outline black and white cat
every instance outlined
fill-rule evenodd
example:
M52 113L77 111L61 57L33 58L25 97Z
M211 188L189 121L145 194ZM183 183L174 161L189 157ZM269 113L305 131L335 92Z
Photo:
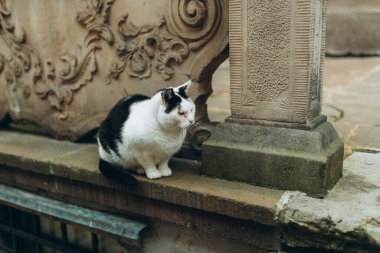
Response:
M111 110L107 117L102 123L98 132L99 156L99 169L102 174L110 179L129 184L137 184L137 180L129 173L127 169L134 169L141 174L145 172L146 176L150 179L160 178L162 176L169 176L173 173L167 164L172 155L179 150L186 136L187 129L194 123L195 111L195 106L188 94L191 83L191 79L189 81L177 87L173 88L172 87L160 90L150 98L143 95L135 95L124 98L117 103Z

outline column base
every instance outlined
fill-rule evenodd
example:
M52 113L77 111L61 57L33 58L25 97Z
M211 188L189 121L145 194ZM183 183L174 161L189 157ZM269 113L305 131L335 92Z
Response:
M209 176L232 180L243 181L253 185L286 190L296 190L304 192L311 196L322 197L334 186L341 176L344 150L343 145L333 126L327 121L312 130L263 126L257 125L246 125L234 123L224 123L217 126L211 138L203 143L202 153L203 173Z

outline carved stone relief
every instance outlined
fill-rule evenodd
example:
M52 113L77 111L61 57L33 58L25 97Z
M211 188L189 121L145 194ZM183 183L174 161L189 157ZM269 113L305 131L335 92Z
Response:
M262 0L231 0L230 5L230 53L231 75L231 101L232 115L231 120L249 122L264 120L268 125L270 121L279 122L304 124L319 116L320 112L320 94L322 77L321 66L323 58L323 43L324 39L323 20L325 13L321 11L325 3L325 0L282 0L278 1Z
M6 42L12 55L10 59L6 59L4 55L0 54L1 59L3 60L6 67L4 71L4 78L9 89L9 93L13 93L20 89L24 99L28 99L33 91L36 96L42 100L46 100L53 109L59 112L58 118L62 120L67 119L68 113L68 106L72 102L75 92L92 80L94 74L97 70L97 66L95 54L96 50L100 48L98 42L101 38L112 44L112 35L100 21L101 20L107 21L109 5L112 1L105 3L98 1L96 5L89 1L89 12L79 14L77 19L80 24L87 26L88 33L84 42L84 51L83 56L79 60L77 56L70 54L61 54L60 59L64 65L61 69L57 69L53 61L50 59L43 60L37 52L26 43L26 34L16 35L14 26L9 21L11 14L5 5L5 1L0 2L4 17L0 21L3 34L2 37ZM21 108L14 108L20 111Z
M275 101L282 93L288 89L289 81L289 75L290 37L291 1L283 0L278 1L248 1L248 5L247 50L248 50L247 61L253 64L248 64L248 79L247 88L253 92L257 100L262 101Z
M170 0L170 11L167 17L170 32L177 35L188 42L191 50L197 49L203 46L212 39L220 25L222 14L222 2L213 0Z
M89 131L98 126L109 110L122 96L135 93L150 95L157 89L167 86L172 86L185 81L189 73L199 82L191 90L194 100L206 103L201 97L208 97L211 92L210 82L203 82L210 77L220 61L227 56L221 53L227 47L228 39L227 21L228 13L228 2L213 0L190 0L155 1L147 5L141 2L113 0L84 0L73 3L62 0L54 2L47 0L32 3L26 0L0 0L0 37L5 43L0 52L0 107L10 106L4 112L0 110L1 119L8 110L13 119L27 119L38 123L56 137L75 140ZM199 111L199 115L207 115L207 112ZM201 110L208 110L203 105Z
M149 78L152 72L152 68L156 70L161 76L163 80L170 80L175 73L175 71L172 67L174 63L178 65L182 63L185 58L189 55L189 46L181 39L170 34L167 30L165 20L160 20L158 24L154 25L147 25L140 27L135 26L132 22L127 22L128 16L123 16L118 25L120 34L122 38L122 42L117 47L117 51L118 61L112 62L110 72L112 77L115 79L126 69L129 76L139 78Z

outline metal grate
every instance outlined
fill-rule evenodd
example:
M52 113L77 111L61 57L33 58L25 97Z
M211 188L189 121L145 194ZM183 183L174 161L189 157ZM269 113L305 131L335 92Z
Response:
M123 241L123 247L127 247L134 252L140 247L140 233L147 227L144 223L102 212L97 211L51 199L0 184L0 253L93 253L116 252L113 250L108 250L108 246L118 245L118 240ZM47 231L47 223L49 227L53 223L52 230ZM79 236L79 238L73 238L73 234Z
M43 248L49 248L55 251L53 252L78 253L99 253L99 248L98 235L95 233L91 233L91 242L92 246L91 250L69 243L67 231L67 224L63 223L60 223L61 238L59 239L41 233L40 226L40 217L36 215L31 214L6 206L0 206L0 211L2 218L0 222L0 253L44 253Z

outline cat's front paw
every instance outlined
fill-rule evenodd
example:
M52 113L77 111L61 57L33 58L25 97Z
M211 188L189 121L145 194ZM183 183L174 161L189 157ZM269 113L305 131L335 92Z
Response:
M165 177L171 176L172 175L172 171L169 167L165 167L167 168L160 169L161 175Z
M146 174L147 178L152 179L156 179L161 177L161 173L160 171L156 169L157 170L152 170L146 171Z

